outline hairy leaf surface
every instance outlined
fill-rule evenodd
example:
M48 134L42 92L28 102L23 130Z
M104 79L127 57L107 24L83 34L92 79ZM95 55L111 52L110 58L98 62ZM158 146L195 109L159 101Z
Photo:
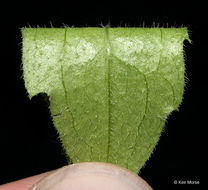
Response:
M58 131L67 155L73 162L98 161L114 163L127 168L135 172L139 171L151 154L158 141L166 119L172 111L177 110L182 100L184 88L184 71L183 40L188 39L187 28L69 28L24 28L22 32L23 36L23 65L25 85L30 98L40 93L47 93L50 98L50 109L54 124Z

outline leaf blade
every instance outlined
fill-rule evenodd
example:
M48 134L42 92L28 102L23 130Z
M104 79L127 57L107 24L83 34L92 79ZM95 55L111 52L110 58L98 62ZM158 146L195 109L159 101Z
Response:
M51 98L50 108L54 124L58 131L67 155L75 162L94 161L101 161L114 163L132 170L136 172L142 167L150 155L158 141L167 116L173 111L177 109L182 99L184 86L184 74L183 41L188 38L187 28L176 29L154 28L155 29L133 28L87 28L39 29L23 29L23 65L25 84L30 97L41 92L46 92Z

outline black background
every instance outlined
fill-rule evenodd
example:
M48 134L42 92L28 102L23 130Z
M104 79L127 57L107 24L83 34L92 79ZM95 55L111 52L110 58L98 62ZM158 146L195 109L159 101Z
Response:
M186 75L188 78L185 90L184 99L180 107L180 111L172 113L167 122L164 131L156 148L150 159L146 162L146 166L141 170L140 175L143 178L155 189L201 189L205 185L203 170L205 166L205 156L207 149L205 142L206 117L207 113L205 104L207 96L206 91L207 86L206 77L206 51L205 41L206 35L203 34L208 23L204 21L206 13L204 7L200 1L195 2L169 1L165 3L138 1L137 5L129 2L122 2L114 5L112 3L105 2L93 3L93 4L77 2L76 4L69 1L64 3L51 2L48 5L38 4L34 1L27 4L17 6L13 4L5 6L1 5L1 33L1 71L1 109L2 111L0 123L0 184L9 182L58 168L67 164L57 133L53 126L48 109L48 105L43 96L39 95L30 100L24 87L24 83L22 78L21 61L21 27L52 27L62 27L65 25L77 27L94 26L106 25L110 23L111 27L122 26L133 26L140 27L144 24L147 28L158 24L165 27L174 27L187 26L190 32L190 37L193 42L191 45L185 40L186 64ZM185 180L200 181L200 185L174 185L174 180Z

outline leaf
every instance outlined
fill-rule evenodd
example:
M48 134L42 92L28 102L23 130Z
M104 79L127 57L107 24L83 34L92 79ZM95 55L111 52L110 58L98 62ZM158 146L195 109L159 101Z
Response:
M47 93L50 98L50 109L54 124L58 131L67 155L73 162L98 161L114 163L127 168L135 172L139 171L151 154L158 141L166 119L172 111L177 110L182 100L184 88L184 71L183 40L188 39L187 28L68 28L24 28L22 32L23 38L23 65L25 85L30 97L31 98L39 93Z

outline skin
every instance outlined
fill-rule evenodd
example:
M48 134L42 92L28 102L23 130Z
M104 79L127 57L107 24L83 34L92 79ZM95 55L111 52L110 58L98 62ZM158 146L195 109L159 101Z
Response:
M41 174L33 176L23 179L9 183L2 185L0 185L0 190L27 190L34 184L40 180L44 177L54 172L55 171L51 171L49 172L48 172Z
M74 164L60 168L60 169L34 176L13 182L0 186L0 190L41 190L45 189L56 190L67 190L65 189L74 190L112 190L116 189L123 190L152 190L152 188L141 178L131 171L121 167L112 164L99 162L86 162L84 163Z

